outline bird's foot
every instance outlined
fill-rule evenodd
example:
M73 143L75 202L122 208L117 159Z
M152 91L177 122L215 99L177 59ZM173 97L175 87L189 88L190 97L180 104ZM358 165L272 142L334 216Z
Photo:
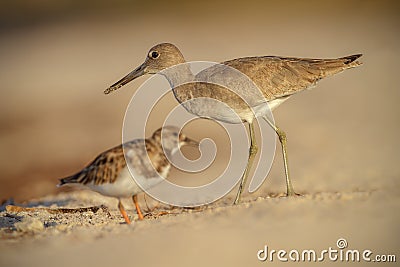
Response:
M294 198L303 197L303 195L295 192L294 191L290 191L286 193L286 194L280 197L284 198Z

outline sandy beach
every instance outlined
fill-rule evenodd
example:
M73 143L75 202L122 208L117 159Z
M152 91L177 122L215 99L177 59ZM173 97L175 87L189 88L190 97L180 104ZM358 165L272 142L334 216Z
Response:
M0 75L2 96L0 102L0 266L108 266L112 265L171 266L221 266L304 265L309 263L278 260L276 252L272 260L260 261L256 255L267 246L270 251L315 250L318 254L325 249L371 251L371 260L377 255L394 255L399 262L400 187L399 146L398 64L400 60L398 4L394 1L338 1L321 5L314 1L299 3L291 0L284 4L255 2L229 4L206 2L200 5L175 2L169 7L160 1L149 4L128 4L117 1L114 7L101 2L94 8L89 4L78 7L61 2L58 7L43 3L26 13L27 7L10 4L9 13L0 13L3 22L0 33ZM363 65L322 81L312 90L294 96L274 111L275 121L288 135L289 165L295 189L304 196L284 199L285 185L281 152L278 144L272 169L260 189L251 195L246 189L241 205L232 205L237 188L217 202L195 209L173 208L146 197L150 211L146 206L143 194L138 196L147 216L139 222L131 199L122 200L134 224L126 225L117 208L117 200L88 191L56 187L58 179L77 172L101 152L120 143L124 114L131 97L146 78L140 78L114 94L105 97L103 90L141 63L150 47L161 42L172 42L180 48L187 60L221 61L244 56L275 55L314 58L332 58L361 53ZM212 180L223 170L230 151L226 136L220 127L211 121L197 120L184 129L189 136L198 140L208 137L214 140L218 149L216 161L203 173L189 175L174 168L170 178L182 184L204 184ZM146 130L150 133L162 124L164 117L159 115L177 105L171 93L153 111ZM101 207L97 210L82 210L78 212L51 212L51 210ZM327 266L343 266L345 261L331 261L327 256L321 263ZM7 210L7 205L40 209L23 211ZM348 242L345 248L339 249L337 242L340 238ZM362 260L346 264L365 267L366 262ZM396 262L385 262L379 266L396 266ZM191 159L199 154L185 153Z

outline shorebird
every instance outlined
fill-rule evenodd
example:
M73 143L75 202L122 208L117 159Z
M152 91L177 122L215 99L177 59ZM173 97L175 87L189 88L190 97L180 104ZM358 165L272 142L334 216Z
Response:
M130 220L121 201L121 197L132 197L139 219L143 220L143 215L140 209L137 198L137 194L156 185L168 176L171 165L166 155L171 156L183 145L188 145L199 146L198 142L186 137L183 133L179 133L179 128L172 126L166 126L155 131L151 137L147 139L136 139L107 150L99 155L81 171L71 176L61 179L58 186L69 185L75 185L82 186L106 196L114 197L118 199L118 207L127 224L130 224ZM127 165L126 160L128 160L130 168L135 178L134 182ZM140 186L135 182L136 181L140 182Z
M105 90L105 95L118 89L136 78L146 74L163 74L171 85L175 98L190 112L201 117L209 118L232 123L248 123L250 144L247 166L241 177L239 189L233 204L238 204L250 169L253 163L254 158L258 150L255 139L253 122L256 117L262 117L275 131L281 144L286 182L286 196L293 196L298 195L294 190L291 182L288 168L287 139L286 135L267 115L267 104L272 111L293 95L299 92L312 87L321 79L335 74L347 69L362 65L356 60L363 55L357 54L335 59L317 59L271 56L245 57L226 61L202 71L194 77L189 67L180 68L180 73L165 74L161 72L169 68L186 62L181 52L175 45L168 43L162 43L150 48L144 63ZM181 79L193 81L198 77L220 74L222 75L227 66L235 69L248 76L259 89L261 93L257 95L245 88L239 94L249 96L246 100L226 88L215 84L193 83L186 84L175 87ZM233 109L240 117L239 122L236 116L230 116L221 112L218 108L214 109L202 105L202 101L189 105L185 105L185 101L200 98L212 98L225 103Z

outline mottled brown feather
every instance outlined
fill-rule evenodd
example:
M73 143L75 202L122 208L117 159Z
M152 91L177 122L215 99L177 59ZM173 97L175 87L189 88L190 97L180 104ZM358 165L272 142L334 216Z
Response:
M110 149L102 153L98 156L80 172L67 178L61 179L61 184L74 183L87 184L92 182L96 185L115 182L122 170L126 167L126 163L124 155L124 149L132 150L135 153L128 153L128 161L138 174L150 178L158 176L154 169L160 174L169 164L168 160L159 144L151 139L138 139ZM144 144L146 145L146 149L144 149Z

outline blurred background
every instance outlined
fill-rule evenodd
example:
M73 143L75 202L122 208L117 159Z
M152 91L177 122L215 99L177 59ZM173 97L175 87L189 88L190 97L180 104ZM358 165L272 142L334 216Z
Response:
M149 47L161 42L171 42L179 47L187 60L222 61L243 56L274 55L317 58L333 58L363 52L363 66L322 81L313 91L307 91L293 97L275 111L275 121L288 133L290 168L296 189L301 192L360 190L398 186L399 168L399 97L398 80L400 8L397 1L275 1L156 1L51 1L47 0L27 1L1 1L0 19L0 201L13 197L18 201L60 192L56 187L57 179L71 174L79 170L99 153L121 142L122 124L126 107L135 91L146 78L138 79L116 93L105 97L103 90L143 62ZM194 138L212 137L218 145L218 159L208 172L194 176L209 180L213 174L221 171L229 153L229 145L222 129L213 123L199 120L188 126L185 133ZM257 194L285 191L280 150L278 148L273 168L268 178ZM149 134L161 125L162 117L154 116L149 126ZM171 95L158 108L163 111L177 104ZM178 171L173 170L174 176L180 177Z

